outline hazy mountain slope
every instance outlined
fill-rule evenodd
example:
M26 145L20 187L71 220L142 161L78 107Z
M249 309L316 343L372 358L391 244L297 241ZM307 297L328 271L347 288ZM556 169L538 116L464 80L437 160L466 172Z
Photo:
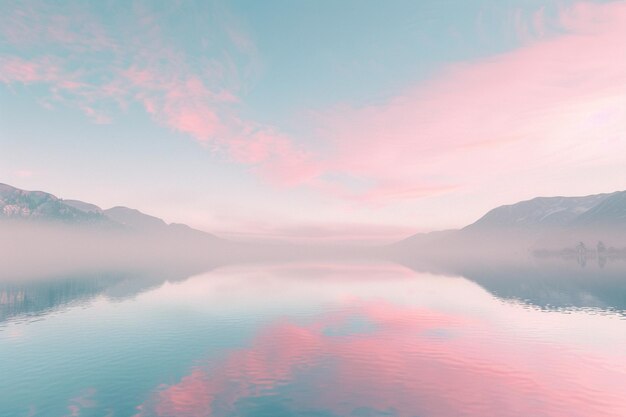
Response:
M416 234L391 246L398 256L422 254L428 256L461 256L474 254L500 256L516 253L526 253L529 249L546 248L561 248L575 245L581 241L593 246L600 240L617 247L626 246L626 190L609 194L602 194L579 197L540 197L510 205L501 206L491 210L477 221L459 230L427 234Z
M181 242L187 242L190 244L212 243L223 240L209 233L194 229L184 224L168 224L160 218L143 213L138 210L120 206L109 209L103 211L106 216L132 230L149 234L158 234L165 238L171 238Z
M572 225L578 227L626 227L626 191L622 191L611 194L589 210L579 216L573 220Z
M88 212L81 210L51 194L40 191L29 191L21 190L5 184L0 184L0 218L4 219L27 220L54 221L59 221L67 223L108 223L110 220L98 212Z
M77 200L69 200L65 199L61 201L65 204L87 213L91 212L98 213L102 214L103 210L99 207L97 205Z
M162 219L149 215L143 213L138 210L120 206L118 206L105 210L104 209L104 214L111 219L123 225L139 231L154 231L161 230L167 227L167 225Z
M466 230L471 230L493 228L509 228L513 227L534 228L556 227L567 225L579 216L590 210L609 197L609 194L599 194L582 197L540 197L510 205L506 205L494 208L474 223L464 228Z
M119 206L104 210L93 204L77 200L65 200L41 191L26 191L4 184L0 184L0 219L6 219L27 221L34 220L45 222L60 222L70 225L79 225L92 224L105 225L140 233L162 233L164 237L187 238L194 241L214 241L219 239L214 235L179 224L173 224L169 225L161 219L130 208Z
M117 271L132 268L169 268L173 270L190 266L202 270L229 256L238 255L237 248L213 235L178 224L168 225L162 220L122 206L105 211L90 203L74 200L63 200L51 194L37 191L25 191L3 184L0 187L0 256L2 260L1 280L19 279L54 275L83 274L93 271Z

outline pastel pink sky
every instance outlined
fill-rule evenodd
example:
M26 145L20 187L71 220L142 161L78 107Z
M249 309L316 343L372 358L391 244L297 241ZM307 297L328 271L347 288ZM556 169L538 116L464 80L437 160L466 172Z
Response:
M433 61L425 75L408 76L391 86L391 75L362 86L372 99L356 98L361 92L334 97L332 84L297 97L285 86L270 83L273 72L284 74L293 62L278 60L267 39L278 42L262 32L262 23L228 10L213 31L163 25L164 16L173 12L192 22L185 10L156 10L141 2L132 7L130 20L117 16L102 16L79 3L56 10L52 3L16 3L1 20L0 80L7 95L21 100L15 123L2 123L0 180L26 189L40 189L106 206L124 204L161 217L237 238L271 238L322 241L392 241L416 231L464 226L492 207L542 195L583 195L625 189L626 162L626 1L553 3L547 0L544 5L507 10L512 24L503 32L484 21L491 9L488 2L479 8L471 32L477 36L513 36L513 43L494 51L477 42L475 56ZM30 113L42 125L49 123L51 112L60 113L57 133L19 127ZM118 140L104 154L82 137L132 137L136 144ZM44 133L47 147L56 150L58 165L37 154ZM160 129L169 151L155 151L149 137ZM363 60L362 71L371 71L367 53L359 57L337 50L343 60ZM80 165L99 167L86 173L71 170L71 158L81 158ZM107 168L125 180L107 183L104 172ZM394 62L377 62L377 75ZM430 60L416 45L417 60ZM71 141L60 131L78 131ZM126 154L124 163L115 163L119 152ZM71 143L79 143L75 156L71 156Z

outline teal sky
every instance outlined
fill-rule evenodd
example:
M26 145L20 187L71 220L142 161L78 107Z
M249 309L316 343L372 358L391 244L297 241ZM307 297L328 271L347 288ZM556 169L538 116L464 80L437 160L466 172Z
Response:
M624 189L626 170L626 51L626 1L591 2L534 0L434 1L296 1L48 2L0 0L0 182L108 206L124 205L233 238L320 241L391 241L418 231L463 226L495 206L541 195L580 195Z

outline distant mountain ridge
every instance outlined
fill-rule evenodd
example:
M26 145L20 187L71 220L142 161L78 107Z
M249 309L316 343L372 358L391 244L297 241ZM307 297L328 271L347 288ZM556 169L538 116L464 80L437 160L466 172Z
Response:
M496 208L490 211L474 223L461 230L472 230L490 228L514 228L518 227L531 228L537 228L558 227L573 228L585 226L593 226L626 227L626 191L619 191L611 193L593 195L582 197L542 197Z
M117 206L103 211L103 214L109 218L125 226L133 228L137 230L146 231L158 230L168 226L166 222L159 218L149 215L143 213L138 210L121 206Z
M140 232L163 233L181 235L187 235L196 239L204 238L218 240L217 236L180 224L168 224L162 219L143 213L138 210L120 206L104 210L93 204L77 200L61 199L49 193L38 191L28 191L16 188L9 185L0 183L0 219L11 220L54 222L73 225L93 225L104 226Z
M48 221L58 221L68 223L87 223L106 222L111 221L102 214L102 211L89 211L80 208L83 203L70 200L66 201L62 200L51 194L40 191L29 191L23 190L4 184L0 183L0 219L24 219Z
M62 200L63 203L70 206L75 208L81 211L89 213L90 212L96 213L100 213L100 215L103 211L101 208L93 204L84 202L77 200Z
M626 226L626 191L611 194L605 198L600 202L573 220L573 225L588 226L615 226L622 227Z
M540 197L492 209L475 222L461 229L414 235L392 245L394 249L399 250L407 255L431 250L440 254L447 250L452 254L462 254L474 252L489 253L505 252L507 246L514 249L518 252L541 247L556 248L576 244L583 241L594 245L601 239L621 245L626 244L626 190L617 192L577 197Z
M500 206L491 210L478 220L462 229L469 230L481 228L522 227L532 227L561 226L566 225L612 196L614 194L599 194L582 197L539 197L509 205Z
M538 243L554 247L562 243L569 244L587 239L593 244L606 236L626 243L626 190L617 192L577 197L540 197L494 208L475 222L459 230L449 230L414 235L392 245L396 249L401 249L409 254L435 247L462 253L491 245L491 250L504 243L517 245L517 249ZM93 204L77 200L64 200L43 191L27 191L0 183L0 220L7 219L52 222L74 225L96 225L148 234L160 234L167 237L183 238L191 242L203 243L221 240L214 235L179 224L168 224L161 219L130 208L119 206L104 210Z

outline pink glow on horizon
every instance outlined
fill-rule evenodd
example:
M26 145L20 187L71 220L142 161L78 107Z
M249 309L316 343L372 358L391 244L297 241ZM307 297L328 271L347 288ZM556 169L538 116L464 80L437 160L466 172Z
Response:
M229 223L238 224L242 231L235 231L223 225L218 225L212 229L215 233L228 239L254 241L287 241L308 244L384 244L398 241L422 230L413 227L370 223L330 222L318 222L289 224L285 222L242 219L219 218L222 223Z
M626 412L626 405L622 395L626 369L617 358L596 357L531 340L513 342L485 323L429 310L394 306L380 302L357 302L356 309L374 328L363 333L330 336L325 331L343 326L350 317L345 310L325 315L306 325L279 322L262 331L250 346L233 352L215 366L195 368L177 384L160 387L152 400L140 406L138 415L177 416L208 416L224 408L231 410L239 400L273 390L286 381L297 380L300 374L315 370L330 359L334 365L313 381L306 391L294 391L290 394L296 409L327 410L339 415L349 415L354 404L379 410L395 409L398 415L451 416L463 410L467 416L497 415L502 417L523 415L546 416L615 417ZM398 370L403 370L403 385L398 385ZM350 391L332 390L337 386L350 386Z

